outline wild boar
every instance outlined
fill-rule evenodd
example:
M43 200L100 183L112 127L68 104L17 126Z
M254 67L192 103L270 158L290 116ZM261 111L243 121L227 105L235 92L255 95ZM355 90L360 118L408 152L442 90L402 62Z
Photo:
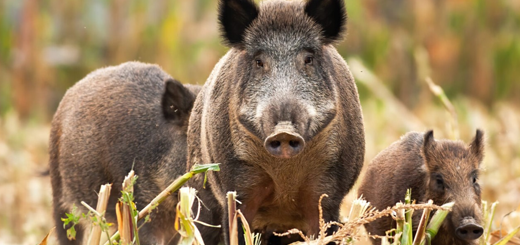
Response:
M88 212L79 202L84 201L92 207L96 206L98 192L101 184L113 183L111 194L106 214L109 222L115 222L115 203L121 195L121 183L132 167L138 177L135 187L134 195L137 208L141 209L166 187L177 177L185 172L186 160L186 134L190 112L200 87L188 85L186 87L172 78L157 66L135 62L129 62L117 66L100 69L91 73L68 90L61 102L53 118L50 139L50 171L53 194L54 219L60 244L81 244L85 238L86 223L80 223L77 228L76 240L68 241L61 219L65 217L65 213L70 213L73 205L77 206L83 212ZM153 222L145 225L140 231L142 244L162 244L170 242L175 234L174 225L175 209L178 198L174 195L166 200L151 216Z
M357 88L346 63L332 45L340 39L346 28L346 15L343 0L311 0L306 2L273 0L262 2L259 7L251 0L220 0L219 5L219 18L222 34L226 44L231 48L215 67L195 102L188 130L188 168L197 163L220 163L221 171L208 174L208 185L202 189L203 177L196 177L191 184L199 190L199 194L205 205L202 209L201 220L213 224L222 224L223 230L201 226L201 232L207 244L215 244L222 239L229 245L227 206L225 196L228 191L237 191L240 209L255 232L263 232L263 240L272 243L287 243L300 236L282 237L273 236L272 232L284 232L293 228L299 229L307 235L316 235L319 230L319 217L318 200L323 193L329 195L322 202L324 221L338 220L339 205L356 180L362 167L365 149L363 121Z
M481 205L481 192L478 180L479 168L484 155L484 142L482 130L476 130L476 136L468 147L462 141L442 140L434 140L433 131L429 131L424 134L415 132L410 132L377 155L369 166L358 193L363 195L373 206L380 210L404 200L407 189L411 188L412 199L422 203L433 200L434 204L441 205L448 202L454 201L455 205L445 220L432 244L477 244L477 240L483 233L480 203ZM367 231L374 235L383 235L396 224L390 217L385 217L365 225ZM419 222L422 212L415 212L413 217L414 233ZM372 239L373 244L381 244L380 239Z

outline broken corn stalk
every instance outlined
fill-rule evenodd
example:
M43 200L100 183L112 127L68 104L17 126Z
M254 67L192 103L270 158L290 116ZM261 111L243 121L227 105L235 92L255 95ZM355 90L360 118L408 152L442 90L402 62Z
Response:
M178 244L182 245L186 245L197 244L204 245L201 235L195 224L195 221L192 217L192 212L191 214L193 204L196 198L196 189L188 187L182 187L179 192L180 200L177 207L175 228L181 236L181 238Z
M191 170L187 173L179 177L175 180L165 189L157 196L144 208L140 211L138 216L138 220L140 220L149 214L155 207L166 199L170 195L174 192L178 190L190 179L195 175L200 173L204 173L208 171L219 171L220 169L218 163L213 163L209 164L197 164L193 166ZM119 240L120 236L118 231L110 238L111 241L115 240ZM108 240L105 245L109 244Z
M426 239L419 244L424 245L427 239L431 242L438 232L439 229L447 215L448 214L455 203L454 202L450 202L443 205L441 207L446 209L447 210L441 209L436 211L428 225L426 229Z

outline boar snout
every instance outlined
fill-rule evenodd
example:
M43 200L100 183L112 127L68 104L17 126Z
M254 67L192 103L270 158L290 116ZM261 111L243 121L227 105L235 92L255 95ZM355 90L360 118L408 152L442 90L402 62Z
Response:
M478 239L483 233L483 227L476 223L475 219L473 217L469 216L464 218L460 224L456 229L456 235L459 239L468 241Z
M305 141L301 135L297 133L294 127L291 122L284 121L277 124L272 134L266 138L264 142L264 146L269 153L273 156L286 159L293 157L299 154L303 149L305 145Z

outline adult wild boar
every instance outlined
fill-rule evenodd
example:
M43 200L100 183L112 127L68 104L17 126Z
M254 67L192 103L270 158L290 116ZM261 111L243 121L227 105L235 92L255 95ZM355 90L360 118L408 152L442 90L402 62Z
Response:
M318 200L322 194L328 194L322 204L325 221L337 220L340 203L359 175L364 157L364 131L360 104L354 80L345 62L332 45L340 39L345 28L346 16L343 0L312 0L305 2L276 0L263 2L259 7L251 0L220 0L219 5L219 19L223 37L231 48L215 67L195 102L188 130L188 168L197 163L221 163L221 172L208 174L208 187L202 188L202 178L196 178L192 184L198 188L202 199L207 208L203 208L201 220L214 224L223 224L223 230L201 226L202 233L206 243L212 244L218 242L222 233L228 244L228 217L225 196L228 191L237 191L239 202L238 207L243 213L254 231L264 233L263 240L284 243L287 238L272 237L272 232L284 232L292 228L299 229L308 235L317 234L319 230L319 217Z
M93 72L69 89L62 100L52 122L50 141L50 171L53 195L54 218L60 244L81 244L85 238L86 223L79 224L75 241L68 241L61 219L67 213L71 213L72 205L76 205L83 212L88 212L79 202L84 201L94 208L97 201L97 193L102 184L113 183L111 194L106 214L109 222L115 222L115 203L121 195L121 183L132 167L139 178L135 186L134 198L138 209L143 208L174 179L184 172L186 163L186 134L189 115L196 96L200 88L196 86L185 86L173 79L157 66L135 62L129 62L118 66L101 69ZM166 200L151 217L153 221L141 228L141 244L169 243L175 234L174 226L175 208L177 197L173 196Z
M440 140L434 140L433 131L429 131L424 134L413 132L407 134L377 155L369 166L359 191L373 206L380 210L404 200L406 190L411 188L412 198L421 204L431 199L435 204L440 205L454 200L455 205L443 223L432 244L477 244L477 239L484 233L481 224L481 195L478 180L479 167L484 155L484 147L483 132L477 129L475 138L468 147L462 141ZM390 217L385 217L365 225L367 231L374 235L383 235L395 225ZM413 217L414 231L419 223L421 212L415 212ZM372 244L381 244L380 239L374 239Z

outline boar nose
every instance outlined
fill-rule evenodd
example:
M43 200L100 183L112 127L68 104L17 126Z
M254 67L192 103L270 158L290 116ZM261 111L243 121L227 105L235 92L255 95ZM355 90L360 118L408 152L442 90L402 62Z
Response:
M456 234L459 239L466 240L473 240L477 239L483 234L483 230L482 226L478 225L475 221L473 217L466 217L458 228L456 228Z
M299 154L303 149L305 145L305 141L295 130L294 126L289 122L280 122L275 128L274 133L267 137L264 142L264 146L269 153L273 156L286 159L293 157Z

